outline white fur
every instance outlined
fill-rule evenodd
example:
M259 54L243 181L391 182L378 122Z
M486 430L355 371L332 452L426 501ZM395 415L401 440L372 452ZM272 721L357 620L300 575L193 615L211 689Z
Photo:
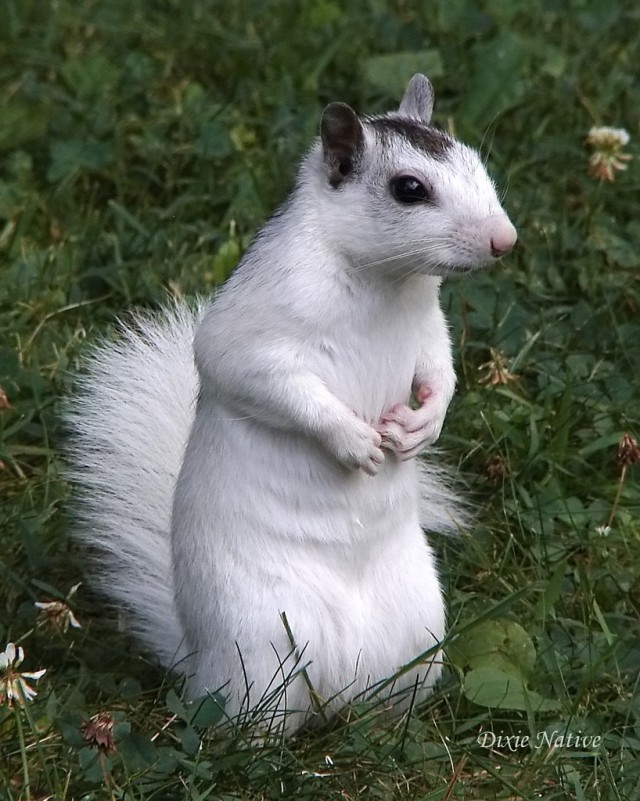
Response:
M129 621L134 632L167 666L180 662L183 637L173 601L172 574L169 532L173 490L194 414L198 380L192 356L193 331L202 310L177 304L156 317L138 315L128 324L121 324L121 339L96 346L79 381L79 390L66 409L66 419L71 435L67 447L70 458L69 476L76 486L75 510L79 523L74 534L99 552L94 564L95 582L120 607L134 612Z
M74 477L82 486L83 539L96 543L108 572L102 588L134 613L136 631L164 662L186 674L191 695L222 689L230 717L258 708L271 715L287 714L286 727L296 729L319 698L333 709L373 688L422 653L428 655L384 692L416 687L421 698L440 674L438 645L444 634L444 608L433 555L422 531L457 527L461 508L434 467L413 458L438 438L455 383L449 338L437 295L442 274L476 267L491 259L492 218L512 230L477 154L456 142L445 159L434 159L398 136L383 148L373 127L365 121L360 173L330 187L322 144L315 145L303 163L295 192L280 214L270 220L201 319L181 306L98 351L72 417L76 435ZM435 190L438 204L402 206L389 195L389 179L402 174L414 174ZM419 81L403 100L405 111L428 122L433 97ZM199 382L191 364L191 338L195 326L194 350ZM412 388L420 408L408 406Z

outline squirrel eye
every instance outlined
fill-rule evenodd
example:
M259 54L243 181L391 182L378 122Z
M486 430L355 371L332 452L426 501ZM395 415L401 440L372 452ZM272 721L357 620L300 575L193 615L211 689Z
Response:
M405 204L411 204L423 202L428 202L432 200L431 194L421 182L417 178L408 175L405 175L394 178L390 183L390 187L393 197L399 202Z

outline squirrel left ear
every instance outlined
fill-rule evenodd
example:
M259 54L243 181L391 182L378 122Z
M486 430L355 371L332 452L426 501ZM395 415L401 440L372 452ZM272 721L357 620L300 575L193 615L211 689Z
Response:
M399 115L416 118L426 124L430 123L434 104L434 91L432 86L428 79L422 74L416 74L411 78L399 107Z
M332 186L336 186L351 173L364 144L364 133L362 124L353 110L348 105L338 102L330 103L325 109L321 121L320 131L323 147L325 163L329 170L329 179Z

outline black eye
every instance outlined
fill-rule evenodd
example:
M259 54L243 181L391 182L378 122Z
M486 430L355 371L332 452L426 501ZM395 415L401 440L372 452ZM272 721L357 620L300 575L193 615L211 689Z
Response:
M394 198L399 202L405 204L411 204L423 202L430 202L432 198L431 194L427 189L416 177L405 175L391 179L390 186L391 192Z

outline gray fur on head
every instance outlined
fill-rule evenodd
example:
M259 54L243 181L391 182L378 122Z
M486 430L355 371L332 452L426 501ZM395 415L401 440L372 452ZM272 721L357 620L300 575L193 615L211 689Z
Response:
M423 75L418 73L411 78L399 107L399 114L405 116L417 119L426 124L430 123L434 105L434 91L432 86L428 79Z

